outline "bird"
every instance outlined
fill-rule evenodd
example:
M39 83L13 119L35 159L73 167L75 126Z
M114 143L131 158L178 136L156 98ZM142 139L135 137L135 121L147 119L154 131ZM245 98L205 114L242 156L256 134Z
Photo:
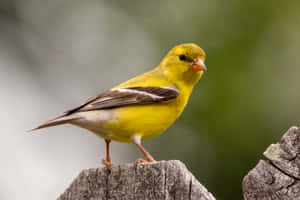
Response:
M102 164L107 167L112 166L110 154L110 142L113 141L135 144L146 159L138 158L135 163L150 162L156 161L151 155L142 145L142 141L152 138L160 134L170 127L181 114L187 103L194 87L204 73L207 69L204 63L206 56L204 50L194 43L185 43L173 47L162 60L158 66L152 70L131 79L99 94L80 105L64 112L59 116L44 123L28 131L29 132L44 128L65 124L71 124L88 130L104 139L106 146L106 158L102 160Z

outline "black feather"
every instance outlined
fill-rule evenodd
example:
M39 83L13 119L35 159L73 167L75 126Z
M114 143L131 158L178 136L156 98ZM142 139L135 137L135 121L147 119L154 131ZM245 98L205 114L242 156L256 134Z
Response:
M63 113L67 115L77 112L96 110L103 109L108 109L125 106L132 105L140 105L149 104L167 101L177 98L179 94L178 90L173 88L163 87L131 87L127 88L109 90L89 100L83 104L79 106ZM125 89L126 91L122 91L122 89Z

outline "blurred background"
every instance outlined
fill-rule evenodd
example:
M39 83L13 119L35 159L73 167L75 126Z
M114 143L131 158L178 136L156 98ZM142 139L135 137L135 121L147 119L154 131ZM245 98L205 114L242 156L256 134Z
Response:
M269 144L277 142L285 131L292 125L300 125L300 79L300 36L300 1L220 0L201 1L197 0L185 1L174 0L158 1L147 1L129 0L125 1L75 0L0 0L0 86L1 96L0 183L0 199L19 200L17 199L48 200L58 197L82 169L99 167L105 155L104 142L88 131L70 126L55 127L28 134L25 131L84 101L88 98L134 76L153 68L173 46L186 42L198 43L207 53L206 63L208 70L194 90L189 103L183 114L171 128L161 135L143 144L157 160L166 160L177 159L183 161L191 172L220 200L242 199L241 183L243 177L262 158L262 153ZM112 159L115 164L131 162L141 155L133 144L112 143Z

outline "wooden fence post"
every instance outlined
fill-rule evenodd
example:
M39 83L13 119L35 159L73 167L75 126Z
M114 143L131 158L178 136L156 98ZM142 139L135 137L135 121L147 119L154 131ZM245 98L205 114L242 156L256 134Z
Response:
M255 168L250 171L247 176L244 177L243 183L244 199L247 200L300 200L300 127L291 127L284 135L279 143L271 144L264 153L264 156L268 159L267 161L263 160L259 161Z
M108 200L112 199L119 200L195 200L215 200L212 194L207 191L186 168L184 164L179 161L161 161L153 163L137 164L126 164L109 168L104 168L90 169L82 171L69 187L57 200ZM263 154L268 160L260 160L256 167L249 172L244 178L242 183L245 200L300 200L300 127L291 127L284 135L279 143L271 144Z
M95 169L89 169L82 171L69 187L58 199L59 200L118 200L190 200L213 200L215 199L195 178L186 168L184 164L179 161L174 160L172 161L161 161L153 163L137 164L125 164L118 166L113 166L109 168L104 167Z

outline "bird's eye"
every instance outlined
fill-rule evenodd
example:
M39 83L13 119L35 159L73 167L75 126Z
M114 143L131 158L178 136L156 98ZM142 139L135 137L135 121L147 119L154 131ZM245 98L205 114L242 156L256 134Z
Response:
M186 58L184 54L180 54L179 57L179 59L183 61L183 60L187 59Z

